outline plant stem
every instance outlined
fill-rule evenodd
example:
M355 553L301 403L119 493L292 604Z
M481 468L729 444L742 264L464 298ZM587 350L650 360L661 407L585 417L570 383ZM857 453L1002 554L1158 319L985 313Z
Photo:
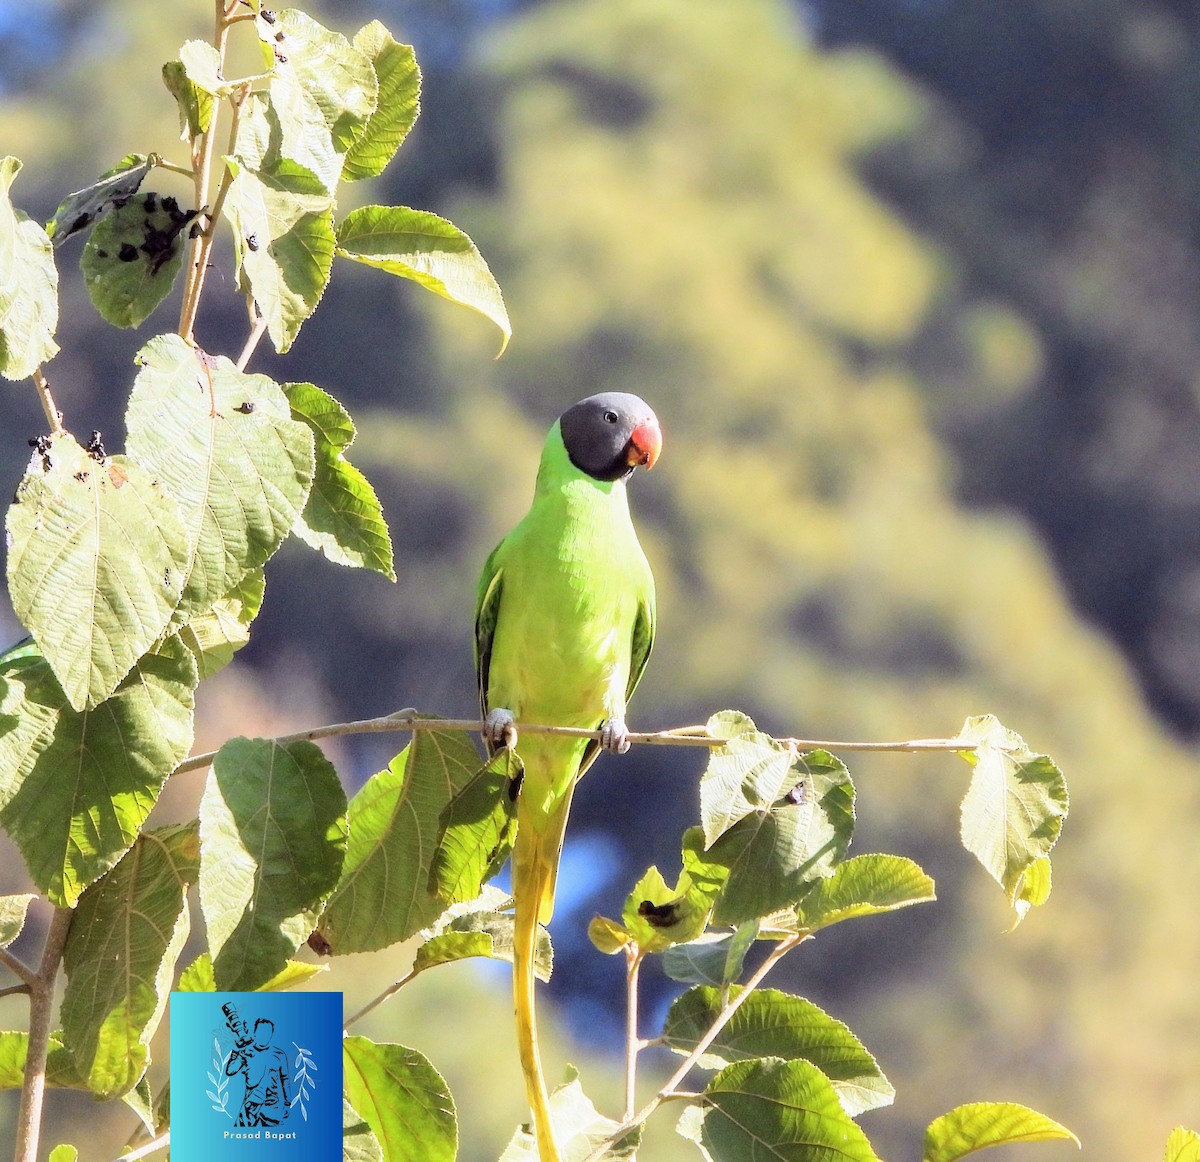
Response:
M41 963L34 979L30 984L30 1025L23 1085L17 1121L14 1162L36 1162L40 1137L46 1070L54 1004L55 985L73 915L70 909L60 908L55 910L46 934Z
M480 732L484 725L479 719L451 719L421 716L411 707L382 717L331 724L277 737L274 741L280 745L362 733L410 732L419 730ZM885 742L868 742L775 738L774 742L792 746L799 750L915 752L930 751L972 751L976 744L962 739L925 739ZM630 732L627 737L631 743L644 745L720 747L729 740L702 733L692 733L690 727L655 732ZM514 723L517 732L599 740L601 731L534 723ZM217 752L208 752L187 758L175 770L176 774L205 767L211 763Z
M677 1087L701 1058L743 1002L761 982L782 957L809 937L805 934L785 939L775 947L738 993L724 1005L712 1025L671 1077L645 1106L632 1116L627 1113L619 1126L585 1158L583 1162L599 1162L609 1146L646 1121L659 1105L678 1096Z
M134 1162L168 1146L170 1142L170 1130L168 1129L155 1137L150 1141L132 1150L124 1152L117 1158L115 1162Z
M638 1034L638 978L643 957L641 951L631 951L627 953L628 959L626 982L626 1047L625 1070L625 1105L622 1117L627 1121L633 1117L636 1100L636 1075L638 1054L643 1046Z
M344 1029L347 1029L392 996L413 979L419 973L414 969L398 980L394 982L366 1005L355 1013L344 1022Z
M259 315L254 320L252 327L236 365L238 371L244 371L258 344L267 328L267 320L265 316ZM251 311L254 312L254 305L251 301Z
M36 983L36 973L26 963L6 949L0 948L0 963L18 976L25 985L31 987Z
M34 371L32 377L36 388L52 434L56 436L63 434L62 417L54 402L46 376L39 365Z
M156 167L167 170L186 177L194 179L196 174L194 169L179 165L159 157L156 163Z

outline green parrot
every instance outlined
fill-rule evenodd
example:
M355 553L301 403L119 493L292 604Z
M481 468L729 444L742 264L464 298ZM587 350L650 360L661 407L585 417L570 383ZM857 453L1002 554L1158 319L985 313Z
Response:
M600 740L527 733L521 737L519 750L525 769L517 804L517 830L512 855L512 881L515 904L514 993L519 1051L541 1162L559 1162L538 1050L534 1003L534 956L538 926L551 918L559 858L574 785L601 751L627 752L626 705L645 668L654 636L655 608L653 577L630 518L625 482L638 466L652 467L661 451L661 431L653 411L636 395L610 392L588 397L567 410L552 427L545 442L530 510L489 556L480 581L476 611L475 658L488 750L512 744L514 725L523 722L575 727L600 732Z

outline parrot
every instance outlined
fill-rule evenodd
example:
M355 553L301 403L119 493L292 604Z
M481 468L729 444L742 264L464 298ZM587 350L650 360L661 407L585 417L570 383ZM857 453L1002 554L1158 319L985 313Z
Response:
M551 427L543 447L530 510L488 557L479 582L475 623L475 659L485 742L490 754L515 742L514 728L522 722L583 728L600 736L592 739L534 733L521 735L519 755L525 765L516 805L517 822L511 857L514 910L514 1003L519 1054L541 1162L559 1162L538 1046L534 1002L534 958L539 926L551 920L562 843L575 783L602 751L620 754L630 749L625 708L646 667L655 634L654 580L630 517L626 483L637 467L653 468L662 448L661 428L652 409L636 395L609 391L587 397L566 410Z

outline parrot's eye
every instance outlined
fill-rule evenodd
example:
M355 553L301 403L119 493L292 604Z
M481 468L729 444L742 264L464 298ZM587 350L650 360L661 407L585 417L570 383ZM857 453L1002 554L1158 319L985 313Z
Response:
M605 422L612 424L618 423L618 414L610 410L604 413L603 418Z

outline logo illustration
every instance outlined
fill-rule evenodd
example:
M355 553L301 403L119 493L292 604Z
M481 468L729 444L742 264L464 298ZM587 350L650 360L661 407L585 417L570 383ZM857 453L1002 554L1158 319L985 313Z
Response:
M171 1001L171 1112L173 1157L179 1162L210 1162L214 1159L270 1158L341 1159L342 1003L341 993L294 993L172 993Z

